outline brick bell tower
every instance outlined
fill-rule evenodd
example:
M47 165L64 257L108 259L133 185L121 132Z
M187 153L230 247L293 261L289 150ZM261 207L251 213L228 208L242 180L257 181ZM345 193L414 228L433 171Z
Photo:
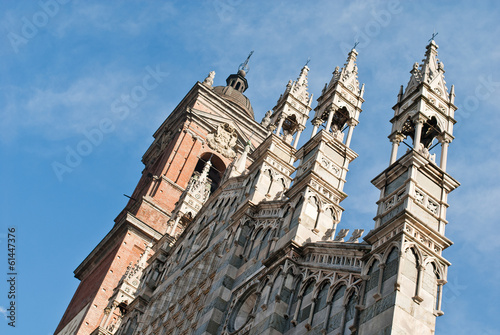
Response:
M174 211L176 204L192 179L202 177L210 183L207 192L213 192L218 186L225 170L238 154L242 153L246 144L255 149L267 136L267 130L254 120L254 114L249 99L243 94L249 86L246 77L250 55L237 71L226 79L226 86L213 86L215 72L211 72L203 82L196 83L153 135L154 140L142 158L145 167L129 202L117 217L111 230L77 268L74 272L80 283L55 332L56 335L112 334L112 330L121 319L121 313L128 303L127 294L115 298L113 290L123 279L128 268L149 256L150 246L163 237L173 242L195 215L201 204L187 201L182 211ZM112 295L117 304L108 302ZM109 320L117 320L112 325Z

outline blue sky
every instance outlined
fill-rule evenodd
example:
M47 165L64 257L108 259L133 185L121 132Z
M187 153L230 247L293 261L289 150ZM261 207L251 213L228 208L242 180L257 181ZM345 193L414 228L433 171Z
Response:
M0 112L1 181L0 260L1 273L7 273L6 235L8 226L17 228L18 299L17 328L8 328L1 309L7 306L5 279L0 280L0 332L10 334L52 334L79 283L71 273L110 229L127 200L122 194L131 194L143 168L140 158L152 141L151 135L195 83L203 80L210 71L216 71L215 85L223 85L227 76L235 71L251 50L255 51L250 61L248 96L259 121L273 106L290 78L295 80L306 60L310 57L309 89L317 98L336 66L344 65L347 52L357 38L359 81L366 84L364 109L350 146L360 155L351 165L345 190L350 196L342 203L346 210L340 224L348 228L372 229L378 191L369 181L388 166L391 145L388 139L392 110L400 85L407 85L413 63L422 60L428 40L435 29L448 87L456 85L457 122L448 158L448 172L463 185L449 196L447 236L456 243L443 253L452 263L444 291L443 316L437 319L437 334L496 334L499 327L496 302L500 299L499 233L500 197L498 126L500 119L500 44L499 5L494 1L469 2L465 1L262 1L248 2L240 0L192 1L131 1L127 2L67 1L43 0L39 2L1 2L0 7ZM147 90L140 89L147 71L161 71L157 87ZM100 132L91 146L85 146L86 134ZM67 158L72 149L85 152L81 159ZM69 167L62 172L53 170L59 163ZM136 103L126 98L140 93L141 97Z

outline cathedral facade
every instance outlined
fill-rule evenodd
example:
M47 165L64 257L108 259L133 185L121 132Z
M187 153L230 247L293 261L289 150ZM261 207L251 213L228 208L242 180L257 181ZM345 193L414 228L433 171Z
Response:
M154 141L143 157L145 170L126 208L119 214L111 231L74 272L81 282L56 331L55 335L279 334L434 334L436 317L442 315L441 300L449 263L441 253L453 243L445 236L447 195L460 184L446 173L448 147L453 138L454 112L454 87L447 91L443 65L437 58L437 44L432 40L426 48L424 61L413 65L409 84L398 93L389 139L392 143L389 166L371 181L380 191L374 226L365 236L363 229L348 230L342 227L342 201L348 196L343 192L349 165L358 156L349 146L362 111L364 85L359 84L355 49L351 50L343 67L336 67L329 83L325 84L313 112L313 96L308 90L308 67L304 65L297 79L288 83L274 108L268 112L260 123L255 121L252 106L243 93L247 88L248 59L226 81L226 86L214 86L214 72L196 84L154 134ZM313 133L303 146L297 146L310 117ZM406 139L412 142L411 149L398 155L399 145ZM439 143L442 147L439 154L429 152Z

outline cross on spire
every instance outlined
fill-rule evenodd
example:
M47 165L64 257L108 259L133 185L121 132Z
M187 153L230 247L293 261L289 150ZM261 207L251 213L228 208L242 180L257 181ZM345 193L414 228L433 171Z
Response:
M438 34L439 33L434 30L433 34L432 35L431 39L429 39L429 42L433 41Z
M356 40L352 49L355 49L356 47L359 43L359 42L360 41Z
M311 59L310 58L309 56L305 64L305 66L307 66Z

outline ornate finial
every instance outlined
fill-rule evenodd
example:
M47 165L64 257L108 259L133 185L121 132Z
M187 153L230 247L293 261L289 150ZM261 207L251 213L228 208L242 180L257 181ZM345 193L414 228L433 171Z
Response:
M246 73L248 73L249 69L248 62L250 58L254 52L253 49L249 54L245 61L239 66L238 70L242 70Z
M349 229L341 229L337 234L337 235L334 240L336 242L344 242L344 238L346 237L349 232Z
M209 160L206 162L204 166L201 174L199 178L200 183L201 182L205 182L208 176L210 169L212 165L211 161L212 155Z
M304 66L307 66L309 63L311 59L310 58L309 56Z
M434 31L432 35L431 40L430 38L428 42L434 41L435 38L438 34L439 33L435 31L435 28Z

